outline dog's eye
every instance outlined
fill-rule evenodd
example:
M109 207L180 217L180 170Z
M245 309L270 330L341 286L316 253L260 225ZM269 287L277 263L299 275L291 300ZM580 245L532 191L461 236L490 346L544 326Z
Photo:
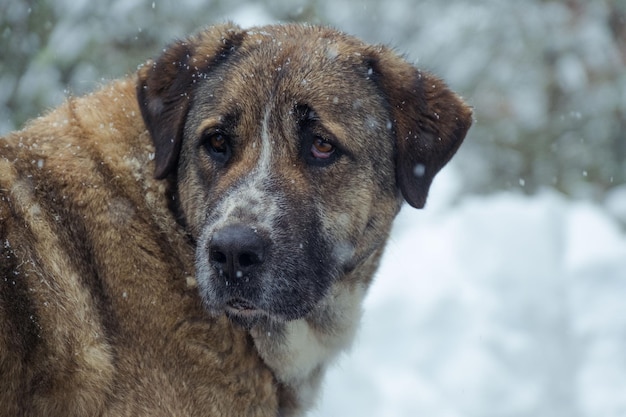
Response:
M307 149L304 157L308 164L312 166L325 167L331 165L336 161L344 154L340 148L332 142L319 135L314 135L307 143L311 144L302 150Z
M209 141L209 147L210 145L212 151L218 153L225 153L227 150L227 142L225 137L221 134L215 134L210 136Z
M331 157L335 151L335 147L330 143L326 141L320 137L315 137L311 147L311 153L314 158L319 159L327 159Z
M220 132L211 132L203 134L202 143L209 155L215 160L220 163L224 163L227 162L231 155L231 148L228 136Z

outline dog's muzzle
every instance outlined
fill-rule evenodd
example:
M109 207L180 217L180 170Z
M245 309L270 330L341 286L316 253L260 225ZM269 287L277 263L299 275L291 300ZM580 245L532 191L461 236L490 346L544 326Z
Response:
M270 243L253 228L240 224L235 224L222 227L213 233L208 248L210 265L216 272L225 289L227 311L233 314L254 314L258 309L255 298L256 290L260 284L258 280L260 270L267 257Z

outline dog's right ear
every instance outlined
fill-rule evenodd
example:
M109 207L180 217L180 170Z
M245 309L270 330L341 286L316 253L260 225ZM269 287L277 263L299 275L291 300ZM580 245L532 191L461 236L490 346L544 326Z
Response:
M214 67L226 59L241 43L245 34L239 27L231 24L226 24L209 28L185 40L176 42L165 49L157 60L150 60L138 70L137 97L144 122L152 138L155 149L155 167L154 178L161 179L167 177L177 164L182 142L183 130L188 110L198 81L207 76Z

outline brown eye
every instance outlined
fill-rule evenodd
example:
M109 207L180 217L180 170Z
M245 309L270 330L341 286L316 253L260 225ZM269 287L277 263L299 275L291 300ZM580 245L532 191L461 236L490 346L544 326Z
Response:
M226 138L221 134L214 134L209 138L209 142L208 144L212 149L215 153L216 152L222 153L227 151Z
M231 148L229 138L225 135L219 132L214 132L205 134L202 140L203 145L209 155L219 163L223 163L227 162L231 155Z
M331 157L335 150L335 147L330 143L319 137L316 137L313 142L311 148L311 152L313 157L319 159L326 159Z

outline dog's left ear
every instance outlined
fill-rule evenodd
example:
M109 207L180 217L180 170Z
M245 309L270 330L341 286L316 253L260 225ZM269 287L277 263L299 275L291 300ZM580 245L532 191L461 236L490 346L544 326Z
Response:
M197 83L209 74L212 68L226 60L241 43L243 38L243 33L239 27L231 24L226 24L211 27L185 40L174 43L165 49L160 57L143 65L138 72L137 97L144 122L152 138L155 148L155 167L154 178L163 179L176 167L181 147L184 127L187 114Z
M472 123L472 110L436 76L420 71L387 48L380 48L371 53L369 61L377 82L382 88L389 103L396 144L396 180L404 198L412 207L424 208L429 188L435 175L451 158L459 147Z

